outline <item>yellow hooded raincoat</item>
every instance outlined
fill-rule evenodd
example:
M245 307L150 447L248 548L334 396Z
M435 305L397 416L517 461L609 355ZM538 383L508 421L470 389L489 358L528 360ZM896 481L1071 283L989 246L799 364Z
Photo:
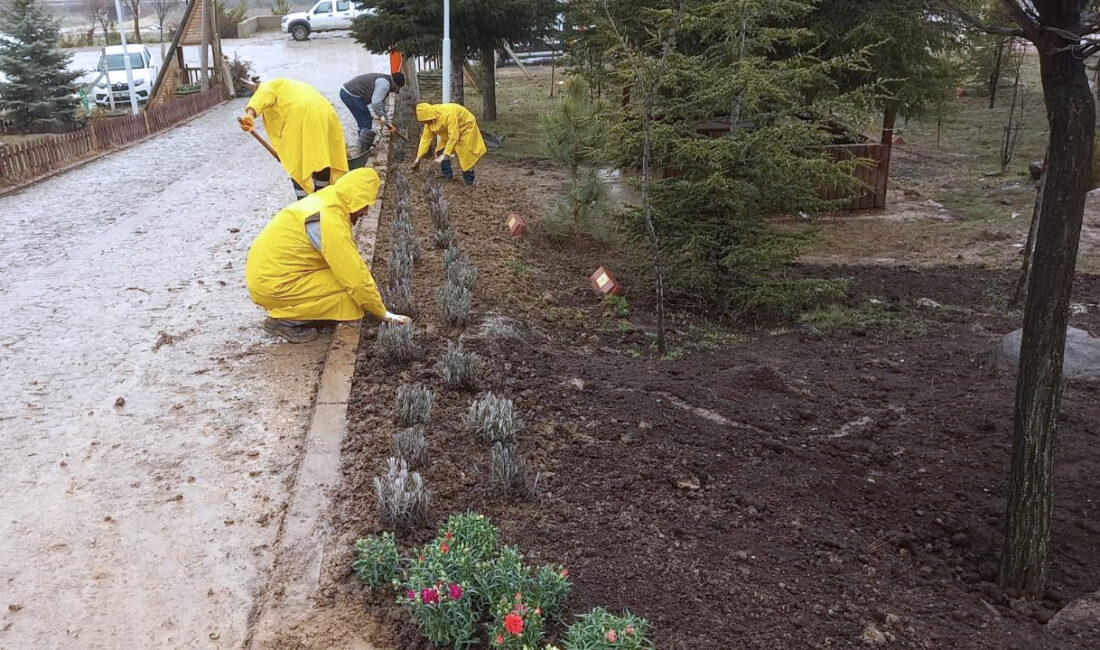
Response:
M367 312L381 319L387 312L373 278L354 244L350 214L374 203L380 186L379 175L371 168L361 168L344 175L336 183L281 210L265 227L254 242L248 254L246 265L246 281L253 301L268 310L271 318L298 320L359 320ZM319 216L321 251L316 250L307 235L306 221Z
M334 181L349 170L342 124L331 102L306 83L288 79L278 78L260 84L247 106L263 117L265 129L280 159L281 164L292 179L308 192L313 193L312 173L327 168L331 170L330 181Z
M487 150L474 115L462 105L451 103L435 105L420 102L416 107L416 118L424 126L418 151L417 158L423 158L431 146L434 137L439 137L435 152L450 155L457 154L460 166L463 171L471 170Z

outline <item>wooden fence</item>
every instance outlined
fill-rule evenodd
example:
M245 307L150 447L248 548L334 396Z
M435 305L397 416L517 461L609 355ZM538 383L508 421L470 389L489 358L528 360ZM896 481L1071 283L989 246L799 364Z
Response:
M41 138L19 144L0 147L0 186L8 186L40 176L96 154L131 143L168 128L228 100L224 86L219 85L204 92L191 95L147 109L139 114L93 120L80 129L60 135L46 135Z
M836 161L860 160L854 166L852 174L863 187L862 192L847 206L847 210L861 210L882 208L886 207L886 202L891 150L890 146L878 143L865 143L861 144L832 145L826 147L826 152ZM851 198L852 192L847 188L823 188L820 192L821 198L828 200L839 200Z

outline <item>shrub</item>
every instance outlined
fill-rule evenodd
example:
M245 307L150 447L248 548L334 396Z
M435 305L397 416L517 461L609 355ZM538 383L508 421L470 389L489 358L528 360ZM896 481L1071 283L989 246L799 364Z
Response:
M465 353L462 344L449 341L447 350L437 364L437 369L446 385L455 388L471 390L476 390L481 362L481 358L475 353Z
M457 286L467 288L471 293L475 291L477 282L478 274L476 267L463 261L459 261L451 265L446 268L446 274L448 282Z
M515 441L517 434L523 427L523 421L516 416L514 404L511 399L499 397L490 392L472 403L464 419L465 424L485 440L491 443L499 442L510 443Z
M397 578L400 561L400 557L395 542L393 533L385 533L378 537L374 536L358 540L355 546L357 554L353 567L358 578L372 589L376 589L391 584Z
M444 250L443 256L444 268L449 269L454 264L461 261L468 261L468 256L461 252L457 245L452 244Z
M400 278L395 276L390 282L386 292L386 304L389 309L396 313L407 315L411 317L416 317L418 312L412 287L412 281L410 277L402 277Z
M392 455L405 461L411 469L417 469L426 466L429 460L429 450L427 440L422 427L414 427L405 431L394 434L391 440Z
M417 358L417 350L413 341L413 328L411 324L401 325L383 323L379 327L376 341L381 358L386 364L394 366L401 366L409 364Z
M524 593L516 591L511 598L507 598L494 606L492 619L488 626L490 647L508 650L525 650L534 648L543 640L544 614L540 609L525 602Z
M651 649L655 646L647 637L649 625L646 620L627 613L622 617L613 615L602 608L596 608L580 617L578 621L568 627L563 645L565 650L636 650Z
M433 232L432 242L435 247L439 249L446 249L454 244L455 237L453 231L448 229L444 230L437 230Z
M461 584L454 582L441 581L415 586L409 584L399 602L406 606L417 623L422 634L437 646L453 645L455 649L468 648L477 643L477 637L475 633L478 617L473 605L473 601Z
M561 615L572 586L568 570L561 566L542 565L536 569L533 579L533 586L528 589L531 595L531 602L537 607L542 609L545 616L552 620L557 620Z
M434 393L428 388L421 384L404 384L398 387L396 394L396 417L398 424L408 427L429 422L434 401Z
M396 168L389 174L389 179L393 184L395 195L400 201L403 197L406 201L411 194L409 181L403 169Z
M468 512L451 516L445 525L438 530L438 537L445 539L450 539L455 547L461 549L468 549L479 561L483 561L491 557L496 551L499 540L499 531L489 518L475 512Z
M438 293L437 302L441 318L451 327L463 327L468 324L472 305L472 294L467 288L448 282Z
M485 607L494 608L502 602L511 602L515 593L525 593L530 583L528 578L529 572L523 563L523 556L519 549L512 547L503 547L495 556L479 565L473 581L478 595Z
M429 205L429 211L434 228L438 231L450 230L449 213L449 207L445 199L441 197L437 201L432 201Z
M507 499L528 498L536 494L540 478L538 473L531 477L525 461L513 445L495 441L491 450L491 482Z
M430 499L430 493L424 486L420 473L408 471L407 462L394 458L389 458L387 472L385 476L375 478L375 482L380 518L386 527L398 530L405 530L426 524Z

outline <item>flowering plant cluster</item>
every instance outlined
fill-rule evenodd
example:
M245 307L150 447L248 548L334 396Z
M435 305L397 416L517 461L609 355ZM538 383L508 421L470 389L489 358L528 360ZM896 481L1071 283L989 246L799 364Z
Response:
M529 650L536 647L542 639L544 632L544 613L540 608L531 606L522 592L517 592L510 598L503 598L494 609L492 620L488 626L490 645L494 649L498 648L508 650Z
M359 579L373 589L391 584L396 578L399 570L400 556L392 533L385 533L380 536L361 539L356 542L357 557L354 562L353 567Z
M563 646L564 650L650 650L655 647L647 637L649 625L646 620L635 616L628 612L622 616L613 615L603 608L597 608L579 617L578 621L568 627ZM546 650L557 650L552 645Z
M477 643L476 627L479 617L467 592L459 583L439 581L429 586L423 586L418 589L410 587L399 599L409 610L418 623L423 634L433 643L439 645L451 645L457 650L470 647Z

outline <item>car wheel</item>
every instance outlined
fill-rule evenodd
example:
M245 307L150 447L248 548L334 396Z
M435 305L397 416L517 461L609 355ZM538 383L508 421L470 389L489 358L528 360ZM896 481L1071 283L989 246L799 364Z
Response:
M300 41L307 40L310 33L310 29L307 25L299 24L291 28L291 34L295 41Z

